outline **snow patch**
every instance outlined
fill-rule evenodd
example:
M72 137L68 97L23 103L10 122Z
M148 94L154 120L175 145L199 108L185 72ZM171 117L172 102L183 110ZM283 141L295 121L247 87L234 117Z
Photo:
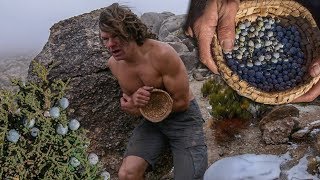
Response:
M266 180L279 179L281 173L286 174L289 180L294 179L320 179L317 177L312 175L307 172L307 166L308 162L306 157L307 155L300 159L299 163L295 166L285 172L281 172L280 167L281 164L291 160L289 152L280 156L272 155L265 155L245 154L231 157L227 157L220 160L211 165L206 171L204 176L204 180Z
M303 106L296 104L292 105L297 108L300 112L307 113L311 113L316 111L319 110L319 106L313 105Z

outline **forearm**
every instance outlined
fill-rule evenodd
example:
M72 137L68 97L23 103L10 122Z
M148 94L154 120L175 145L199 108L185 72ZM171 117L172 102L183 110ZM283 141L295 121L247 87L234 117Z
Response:
M187 110L189 106L190 101L188 100L190 99L181 99L177 100L174 100L173 103L172 112L178 112Z
M316 98L320 96L320 81L316 84L315 84L311 90L313 94L314 97Z

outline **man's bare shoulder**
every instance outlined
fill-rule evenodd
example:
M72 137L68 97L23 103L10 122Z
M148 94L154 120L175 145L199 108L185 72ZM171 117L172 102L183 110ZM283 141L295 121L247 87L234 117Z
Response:
M171 59L171 57L179 57L178 53L175 51L173 47L166 43L159 41L155 40L151 40L147 43L149 43L151 47L148 53L152 57L151 59L155 60L153 61L162 62L160 63L165 62Z
M176 69L180 68L183 64L183 63L179 55L175 50L173 47L166 43L158 41L154 41L153 39L153 43L152 41L153 46L152 50L149 51L149 55L148 56L154 68L160 72L168 72L166 71L172 72Z
M149 42L148 42L151 46L152 48L151 49L152 53L155 53L155 55L163 55L168 53L169 52L176 51L168 44L160 41L154 40L149 40Z
M112 74L116 76L117 74L116 70L117 72L117 62L112 55L107 61L107 67L111 70Z

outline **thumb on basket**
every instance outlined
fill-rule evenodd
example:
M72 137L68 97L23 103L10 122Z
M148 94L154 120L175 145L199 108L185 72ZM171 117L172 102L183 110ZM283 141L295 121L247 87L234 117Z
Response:
M320 81L319 81L314 85L313 85L311 89L307 92L301 96L292 101L293 102L295 103L300 102L311 102L315 100L320 94ZM320 75L320 58L317 58L310 67L309 72L312 77L315 77Z
M318 58L313 64L310 68L309 73L310 71L310 75L313 77L317 77L316 76L320 75L320 58Z
M222 1L221 10L220 8L219 17L219 22L217 27L217 31L218 39L222 48L224 52L230 52L233 50L235 38L235 19L237 12L239 8L239 1L237 0L232 0L230 1Z

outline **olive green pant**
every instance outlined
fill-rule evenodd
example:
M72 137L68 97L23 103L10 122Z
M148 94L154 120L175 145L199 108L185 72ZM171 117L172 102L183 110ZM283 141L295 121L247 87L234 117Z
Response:
M202 179L202 178L207 167L207 149L204 136L202 124L203 124L203 119L196 100L192 100L187 111L181 112L171 113L168 118L160 122L155 123L145 120L142 122L135 128L127 146L127 150L124 157L131 155L140 157L144 159L154 168L155 163L166 146L169 145L173 155L174 171L174 179L179 180L185 180Z

